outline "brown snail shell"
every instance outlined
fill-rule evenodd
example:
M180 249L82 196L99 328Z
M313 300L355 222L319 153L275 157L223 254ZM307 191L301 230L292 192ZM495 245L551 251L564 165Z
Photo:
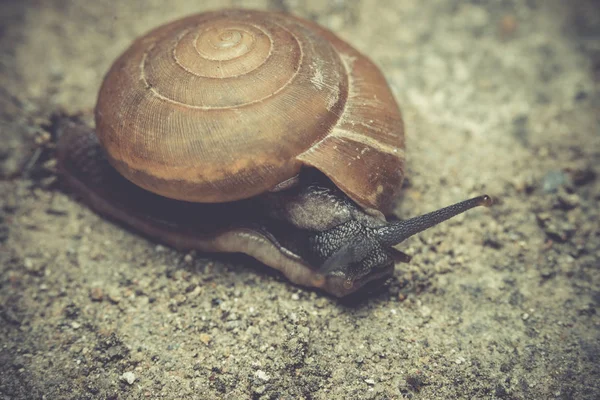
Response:
M99 95L95 116L98 136L108 154L111 164L125 177L145 189L170 198L198 202L222 202L245 199L270 190L298 175L303 166L312 166L321 171L352 199L366 209L373 209L388 213L400 189L404 174L404 135L401 114L383 75L371 61L327 30L307 21L286 14L245 10L223 10L191 16L157 28L135 41L114 64L104 79Z

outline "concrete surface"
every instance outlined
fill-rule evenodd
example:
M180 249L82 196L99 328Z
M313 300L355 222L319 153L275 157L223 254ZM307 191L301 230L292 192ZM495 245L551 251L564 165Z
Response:
M452 0L356 1L168 1L90 2L49 0L1 2L0 16L0 399L219 399L596 399L600 397L600 290L599 173L600 149L600 8L593 0L465 1ZM485 191L498 200L494 208L475 210L409 240L400 248L414 257L411 263L400 265L384 292L355 304L346 304L320 293L292 286L277 274L247 257L179 253L106 221L53 185L52 161L43 144L52 129L52 116L61 111L90 113L104 72L135 36L171 19L223 5L287 10L331 28L380 65L404 111L408 136L408 180L396 213L407 218Z

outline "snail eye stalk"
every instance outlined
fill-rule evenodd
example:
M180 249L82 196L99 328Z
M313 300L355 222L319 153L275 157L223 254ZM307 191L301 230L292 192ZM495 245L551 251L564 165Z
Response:
M440 223L475 207L482 206L488 207L492 205L493 201L488 195L482 195L423 215L405 220L392 222L376 230L376 234L383 245L392 246L398 244L410 237Z

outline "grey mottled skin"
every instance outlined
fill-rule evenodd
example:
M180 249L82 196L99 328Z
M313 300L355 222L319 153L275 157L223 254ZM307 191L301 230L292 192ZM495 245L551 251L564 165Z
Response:
M297 186L282 192L269 193L261 197L262 206L266 206L265 213L271 218L285 223L287 231L275 234L280 243L305 259L310 265L318 266L317 270L322 273L342 273L351 280L364 276L372 270L392 265L395 259L393 256L399 252L389 246L382 246L376 235L377 228L383 228L387 222L367 214L321 174L314 170L306 170L301 176Z

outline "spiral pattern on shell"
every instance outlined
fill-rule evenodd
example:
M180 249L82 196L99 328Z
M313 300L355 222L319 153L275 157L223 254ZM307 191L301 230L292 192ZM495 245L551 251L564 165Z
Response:
M356 168L372 168L366 148L382 149L394 158L394 152L403 147L402 127L398 109L381 74L372 63L331 33L309 22L284 14L244 10L225 10L194 15L159 27L138 39L117 60L107 74L100 90L96 111L97 134L113 165L122 175L143 188L164 196L187 201L222 202L248 198L264 192L297 175L304 164L321 170L360 203L377 207L377 203L394 195L380 185L367 182L369 177L349 179L347 184L336 178L336 169L347 168L345 157L353 157ZM391 166L377 168L377 174L397 185L403 178L403 157ZM337 153L327 157L332 166L319 165L323 151ZM384 122L375 122L372 113L383 110ZM353 194L366 186L371 185L363 199ZM365 68L367 79L352 77L356 73L364 74L359 68ZM355 146L364 135L361 129L366 131L366 142ZM367 119L375 125L375 131L362 121ZM332 141L325 138L337 133L338 138ZM382 137L374 141L368 137L374 134ZM363 92L372 98L362 99ZM357 108L349 114L349 106Z
M302 54L299 41L290 32L278 25L262 26L239 19L212 19L196 27L185 28L175 38L167 37L155 43L146 53L141 67L144 81L153 88L155 94L167 100L190 107L205 109L238 107L262 101L275 95L293 81L300 68ZM248 80L242 77L252 73L255 84L249 85ZM171 58L162 56L169 52L173 52ZM187 81L186 85L176 84ZM200 86L203 90L193 90Z

